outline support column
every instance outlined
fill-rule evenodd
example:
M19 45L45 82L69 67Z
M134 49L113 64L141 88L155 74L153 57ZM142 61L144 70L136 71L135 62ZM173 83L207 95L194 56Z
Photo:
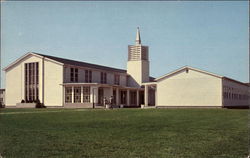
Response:
M107 99L109 100L111 105L114 103L113 88L112 85L110 88L110 97ZM112 100L110 99L109 98L111 98L112 95ZM112 102L111 103L111 101L112 101Z
M119 105L120 104L119 99L119 90L117 86L116 91L116 104Z
M155 87L155 106L157 106L157 84Z
M42 60L42 76L41 74L42 80L42 103L45 104L45 97L44 99L45 93L44 95L45 91L45 85L44 87L45 83L44 77L45 71L44 58L46 57L43 57Z
M81 86L81 97L80 100L82 104L83 102L83 86Z
M137 106L141 106L139 104L139 90L137 90L136 93L136 102Z
M72 99L71 103L74 103L74 87L72 85Z
M98 87L92 86L90 88L91 98L90 99L91 103L95 104L98 103Z
M95 87L95 92L94 90L95 94L94 92L95 96L95 99L94 97L95 104L98 104L98 98L99 96L98 91L99 87Z
M65 86L61 86L63 87L63 107L65 104L65 90L66 92L65 88L66 90Z
M33 63L33 70L34 74L33 75L34 81L33 85L35 85L35 89L34 87L32 88L36 90L34 90L34 93L33 96L34 94L33 98L34 96L33 100L37 100L37 83L36 79L38 78L36 77L37 73L36 75L37 71L36 68L37 70L36 63Z
M144 102L145 106L148 106L148 87L149 86L145 85L144 96Z
M127 106L130 106L130 92L128 88L127 91Z
M27 64L27 83L26 87L27 85L26 89L27 87L27 92L25 98L26 99L27 97L27 100L30 100L30 96L29 98L30 95L29 92L30 94L30 87L29 89L30 85L30 82L29 77L30 79L29 75L30 77L29 70L29 64ZM43 102L44 104L44 100L43 98ZM43 97L44 99L44 94ZM26 71L26 70L25 69L25 71Z

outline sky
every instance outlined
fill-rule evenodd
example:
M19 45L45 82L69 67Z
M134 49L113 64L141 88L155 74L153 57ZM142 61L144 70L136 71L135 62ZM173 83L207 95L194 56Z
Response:
M107 2L101 1L89 2L77 1L73 2L67 1L56 1L52 2L44 1L14 1L10 2L4 1L1 5L1 66L4 68L23 55L28 52L34 52L76 60L97 64L118 68L126 69L128 46L135 44L136 28L140 27L142 44L149 46L150 75L154 77L159 77L186 65L203 70L238 80L242 82L249 82L249 16L248 1L157 1L159 2L147 1L143 2L137 1L125 2L111 1ZM5 81L4 73L2 70L2 82L1 86L5 88Z

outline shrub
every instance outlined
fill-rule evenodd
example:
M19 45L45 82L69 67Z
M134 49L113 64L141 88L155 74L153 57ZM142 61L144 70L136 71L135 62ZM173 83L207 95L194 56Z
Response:
M21 103L25 103L25 100L21 100Z
M39 99L36 101L36 108L46 108L43 103L41 103Z

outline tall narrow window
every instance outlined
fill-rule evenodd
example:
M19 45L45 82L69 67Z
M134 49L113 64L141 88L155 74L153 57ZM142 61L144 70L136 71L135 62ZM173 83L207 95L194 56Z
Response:
M66 87L65 90L65 102L68 103L72 103L72 87Z
M120 76L116 74L114 76L114 84L119 85L120 83Z
M81 101L81 87L74 87L74 103L80 103Z
M85 70L85 82L87 83L91 83L92 81L92 71L90 70Z
M126 85L128 88L129 84L129 76L126 76Z
M74 68L69 69L71 70L70 73L70 78L71 82L74 82Z
M75 75L74 73L75 77L75 82L78 82L78 70L79 69L75 68Z
M103 72L101 72L101 83L106 84L107 82L107 73Z
M38 75L39 71L38 72L39 69L39 65L37 61L36 63L36 81L39 85L39 73Z
M71 68L70 71L70 81L73 82L78 82L78 68Z
M32 63L25 63L25 71L24 69L25 77L25 101L28 102L35 102L39 100L39 66L38 62L34 62Z
M90 87L83 87L83 102L85 103L89 103L90 101Z

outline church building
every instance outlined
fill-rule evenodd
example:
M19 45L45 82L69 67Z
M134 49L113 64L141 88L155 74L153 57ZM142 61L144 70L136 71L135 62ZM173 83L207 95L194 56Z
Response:
M5 68L6 83L5 100L6 107L35 107L37 102L43 103L47 107L84 108L88 108L103 107L105 99L110 101L114 105L122 107L137 107L144 106L167 107L222 107L249 106L249 86L244 83L222 76L187 66L157 78L150 77L149 65L149 47L141 44L140 31L138 27L137 31L135 45L128 45L128 52L127 69L125 70L62 58L38 53L30 52L24 55Z

